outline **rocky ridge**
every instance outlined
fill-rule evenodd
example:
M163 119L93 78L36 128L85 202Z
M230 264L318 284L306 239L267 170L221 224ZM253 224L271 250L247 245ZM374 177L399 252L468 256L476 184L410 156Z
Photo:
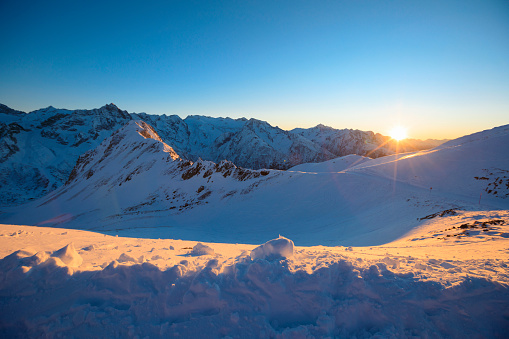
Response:
M339 130L320 125L310 129L298 129L286 131L260 120L243 118L239 119L192 116L182 119L176 115L154 115L143 113L129 113L110 103L98 109L86 110L68 110L49 107L28 113L14 110L4 105L0 105L0 166L2 170L0 176L0 206L15 205L43 196L66 183L77 160L82 154L96 147L114 132L132 120L140 120L149 124L165 143L171 146L180 157L193 161L201 159L218 163L226 159L243 168L264 169L287 169L299 164L319 162L350 154L356 154L376 157L393 154L395 150L383 135L355 130ZM428 143L424 148L434 146ZM407 150L420 149L416 147Z

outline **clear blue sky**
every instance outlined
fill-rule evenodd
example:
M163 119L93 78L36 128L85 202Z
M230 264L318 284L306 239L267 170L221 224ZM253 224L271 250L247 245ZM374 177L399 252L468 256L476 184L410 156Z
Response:
M257 118L286 129L315 126L320 123L338 128L353 128L385 133L396 123L408 126L411 138L452 138L483 129L509 123L509 1L297 1L80 1L1 1L0 102L13 108L28 111L52 105L63 108L95 108L111 102L128 111L163 114L223 116Z

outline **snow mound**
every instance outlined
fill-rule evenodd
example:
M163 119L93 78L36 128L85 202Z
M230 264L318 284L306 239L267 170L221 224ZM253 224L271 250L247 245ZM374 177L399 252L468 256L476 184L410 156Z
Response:
M271 240L260 246L255 248L250 255L252 260L259 259L271 260L275 259L284 258L289 258L293 257L294 251L294 245L293 241L284 237L279 236L279 238Z
M194 256L209 255L215 255L215 251L210 247L201 243L197 243L193 248L190 254Z
M66 246L56 251L52 254L52 257L57 258L58 258L66 265L70 267L79 267L83 262L83 260L81 256L76 251L73 243L71 243Z

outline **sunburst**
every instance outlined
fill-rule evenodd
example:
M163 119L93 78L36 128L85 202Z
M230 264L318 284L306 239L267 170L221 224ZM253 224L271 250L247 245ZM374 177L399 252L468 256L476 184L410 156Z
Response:
M391 138L397 141L400 141L407 138L407 130L405 127L401 126L396 126L392 128L389 133Z

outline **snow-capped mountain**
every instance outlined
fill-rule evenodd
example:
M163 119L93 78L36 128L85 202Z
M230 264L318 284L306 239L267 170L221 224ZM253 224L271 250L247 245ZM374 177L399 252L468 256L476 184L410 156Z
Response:
M325 149L336 156L345 156L351 154L355 154L375 158L394 154L397 152L407 152L428 149L435 147L443 143L448 140L435 140L429 139L424 141L415 139L407 139L402 142L396 142L389 137L370 131L364 131L348 129L336 129L320 124L315 127L307 129L297 128L292 130L293 133L300 135L318 145L323 149Z
M0 108L0 165L2 169L0 173L0 203L6 205L19 203L42 196L54 190L66 181L79 156L85 152L99 145L101 141L133 118L128 113L119 109L115 105L111 104L98 109L73 111L49 107L26 114L21 112L14 113L5 106Z
M169 211L179 211L188 207L205 203L212 194L223 193L223 188L213 192L208 187L217 186L215 182L219 180L221 185L226 181L240 182L255 178L271 177L269 170L252 170L239 168L229 161L223 161L217 164L201 160L194 162L180 158L173 148L164 143L152 127L143 121L134 120L115 132L95 149L80 156L65 185L53 195L43 198L52 201L56 196L65 195L69 192L74 192L68 200L85 200L92 192L95 200L110 199L110 192L116 192L116 206L126 206L124 212L137 211L141 206L164 203L160 207ZM190 180L199 176L204 180ZM94 191L90 192L89 187L94 187Z
M242 167L257 169L267 168L276 169L285 169L300 163L321 161L336 157L332 153L323 150L314 143L300 136L273 126L263 121L252 119L213 118L209 117L192 115L182 120L177 116L160 116L143 114L133 114L133 117L141 119L154 127L165 142L171 145L181 156L193 161L200 158L212 161L219 162L226 159Z
M217 201L245 196L256 188L279 175L280 171L243 169L226 160L217 164L201 160L194 162L180 158L173 148L164 143L151 126L140 120L134 120L115 132L97 147L80 156L65 185L41 199L31 203L36 210L40 210L40 215L31 214L25 223L38 223L56 225L77 222L76 227L86 220L94 221L98 218L104 221L106 225L117 225L119 221L126 219L143 220L147 214L154 212L171 218L193 208L208 204L210 200ZM54 207L59 211L56 215Z
M41 199L22 206L2 209L0 222L5 223L81 228L147 237L195 239L207 241L223 241L257 243L273 233L287 235L300 245L327 244L375 245L392 241L421 223L420 218L446 209L507 208L509 201L509 164L509 126L483 132L482 137L433 150L401 154L374 159L352 155L318 164L301 165L287 171L269 170L246 170L226 161L217 163L201 160L194 162L180 158L172 148L166 144L148 124L136 119L114 133L96 148L81 156L71 174L67 184ZM479 206L480 193L483 201Z
M74 111L50 107L32 112L28 114L11 109L3 104L0 108L0 206L14 205L43 196L61 186L66 182L77 159L83 153L96 147L106 138L131 120L141 120L151 125L163 141L172 147L180 157L194 161L202 159L218 163L225 159L231 161L237 166L256 169L287 169L298 164L323 161L350 154L366 155L376 157L395 153L387 138L369 131L338 130L320 125L314 128L286 131L260 120L248 119L213 118L202 116L189 116L184 119L174 116L127 113L111 103L98 109ZM436 145L427 143L427 148Z

